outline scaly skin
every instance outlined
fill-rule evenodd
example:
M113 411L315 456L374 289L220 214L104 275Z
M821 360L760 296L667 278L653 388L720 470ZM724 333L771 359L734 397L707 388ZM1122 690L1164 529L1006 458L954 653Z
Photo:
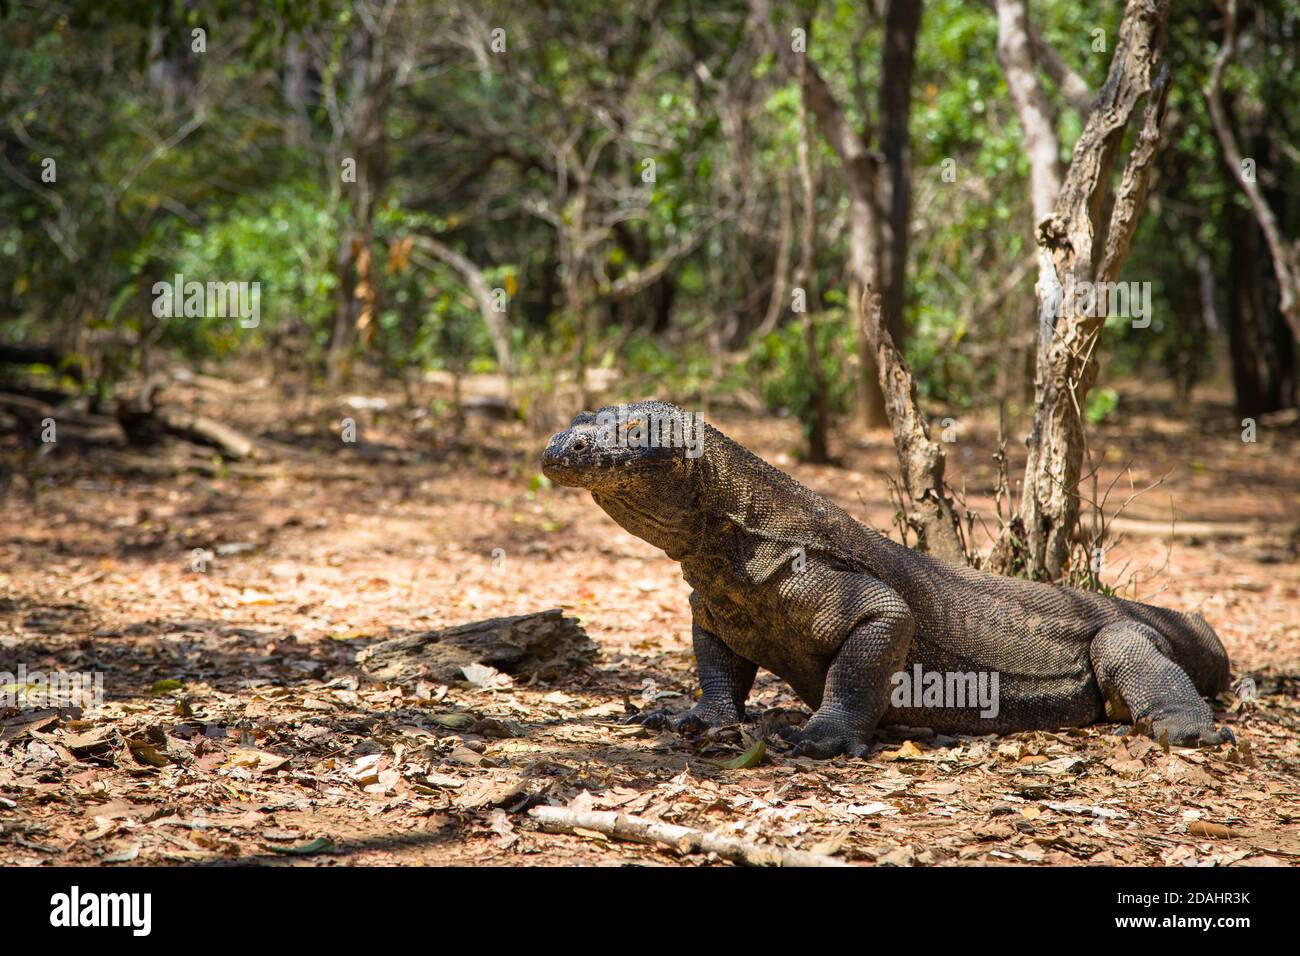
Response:
M645 402L584 413L551 440L542 458L543 472L557 484L588 488L599 506L622 527L667 552L692 588L693 641L703 693L699 703L678 717L657 711L635 717L647 725L689 732L739 722L758 666L779 675L816 713L793 738L796 753L820 757L864 754L878 723L929 727L940 733L982 734L1083 725L1111 716L1150 721L1156 737L1168 732L1170 743L1212 745L1233 739L1229 731L1216 729L1205 700L1228 687L1228 656L1204 618L1094 593L989 574L913 551L860 524L839 506L806 488L706 424L692 432L692 415L664 402ZM895 674L914 674L917 665L927 672L997 675L997 714L973 701L894 698ZM665 430L665 443L642 447L645 425L676 425L680 440ZM698 446L684 447L692 433L703 438Z

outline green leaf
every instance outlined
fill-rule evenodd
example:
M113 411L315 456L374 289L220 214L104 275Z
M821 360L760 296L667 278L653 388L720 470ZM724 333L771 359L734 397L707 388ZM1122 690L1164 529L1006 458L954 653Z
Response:
M746 769L754 767L761 763L766 753L766 743L761 739L755 740L744 734L743 739L750 747L743 754L721 764L724 769Z
M156 682L151 688L150 693L154 695L160 695L169 694L175 691L182 689L183 685L181 681L173 679L164 679Z

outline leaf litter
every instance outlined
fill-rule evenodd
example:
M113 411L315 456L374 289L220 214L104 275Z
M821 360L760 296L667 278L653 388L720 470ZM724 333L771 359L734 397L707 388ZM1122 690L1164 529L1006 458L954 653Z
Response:
M695 693L686 586L666 557L612 525L585 495L533 482L538 438L515 423L476 424L482 455L442 453L439 435L412 434L396 413L373 410L367 432L382 458L317 452L292 468L272 462L240 475L180 472L163 480L85 451L48 460L37 497L11 493L0 505L0 667L103 673L107 700L97 709L34 707L0 710L0 864L191 864L215 860L301 866L416 863L708 865L718 860L584 834L543 833L526 812L541 803L613 811L859 863L885 865L1291 865L1300 859L1300 622L1300 572L1235 542L1206 541L1174 550L1158 603L1201 610L1216 623L1239 673L1253 678L1255 699L1222 698L1218 709L1239 743L1212 752L1170 748L1143 736L1116 736L1117 725L996 737L942 737L921 729L883 728L866 760L792 758L774 730L807 714L782 681L761 674L746 725L690 740L620 722L634 707L687 707ZM457 681L397 684L371 679L356 667L357 653L388 636L551 607L579 620L601 649L595 663L543 679L470 664ZM847 453L844 468L789 465L797 477L854 511L885 527L890 505L873 472L892 467L892 448L878 440ZM771 459L797 440L791 423L735 416L724 427ZM249 383L239 425L252 432L282 428L283 405L270 385ZM1232 462L1300 488L1300 440L1267 459ZM1183 509L1226 493L1210 467L1172 480ZM1142 539L1119 546L1129 559L1160 564L1163 546ZM1216 462L1215 441L1189 426L1185 439L1200 461ZM1097 438L1110 446L1141 445L1141 421ZM293 426L308 429L331 410L317 398ZM1270 508L1264 498L1238 492L1233 513ZM211 555L202 574L189 564L195 547Z

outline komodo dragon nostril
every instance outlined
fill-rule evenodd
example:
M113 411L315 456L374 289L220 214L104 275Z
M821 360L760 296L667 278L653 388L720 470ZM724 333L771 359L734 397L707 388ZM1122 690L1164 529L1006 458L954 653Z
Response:
M581 439L577 439L571 444L571 449L576 452L581 452L587 448L587 444L585 440Z

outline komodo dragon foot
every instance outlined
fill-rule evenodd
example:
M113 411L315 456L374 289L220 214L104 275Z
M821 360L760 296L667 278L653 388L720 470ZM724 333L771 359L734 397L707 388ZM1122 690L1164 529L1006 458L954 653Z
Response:
M692 735L704 733L710 729L738 724L741 720L740 715L702 702L683 713L677 714L664 708L632 714L622 721L626 724L638 724L649 729L660 730L667 729L679 734Z
M802 729L783 728L777 732L781 737L793 745L791 753L795 757L804 756L819 759L828 759L842 754L858 758L865 757L869 751L869 741L863 740L843 727L820 723L815 716Z
M1212 710L1198 693L1189 675L1172 660L1168 653L1168 642L1159 632L1139 622L1119 621L1102 628L1092 642L1091 659L1108 715L1115 719L1130 719L1137 725L1150 723L1151 734L1156 740L1167 734L1170 745L1214 747L1227 742L1235 743L1235 737L1229 728L1215 728Z

